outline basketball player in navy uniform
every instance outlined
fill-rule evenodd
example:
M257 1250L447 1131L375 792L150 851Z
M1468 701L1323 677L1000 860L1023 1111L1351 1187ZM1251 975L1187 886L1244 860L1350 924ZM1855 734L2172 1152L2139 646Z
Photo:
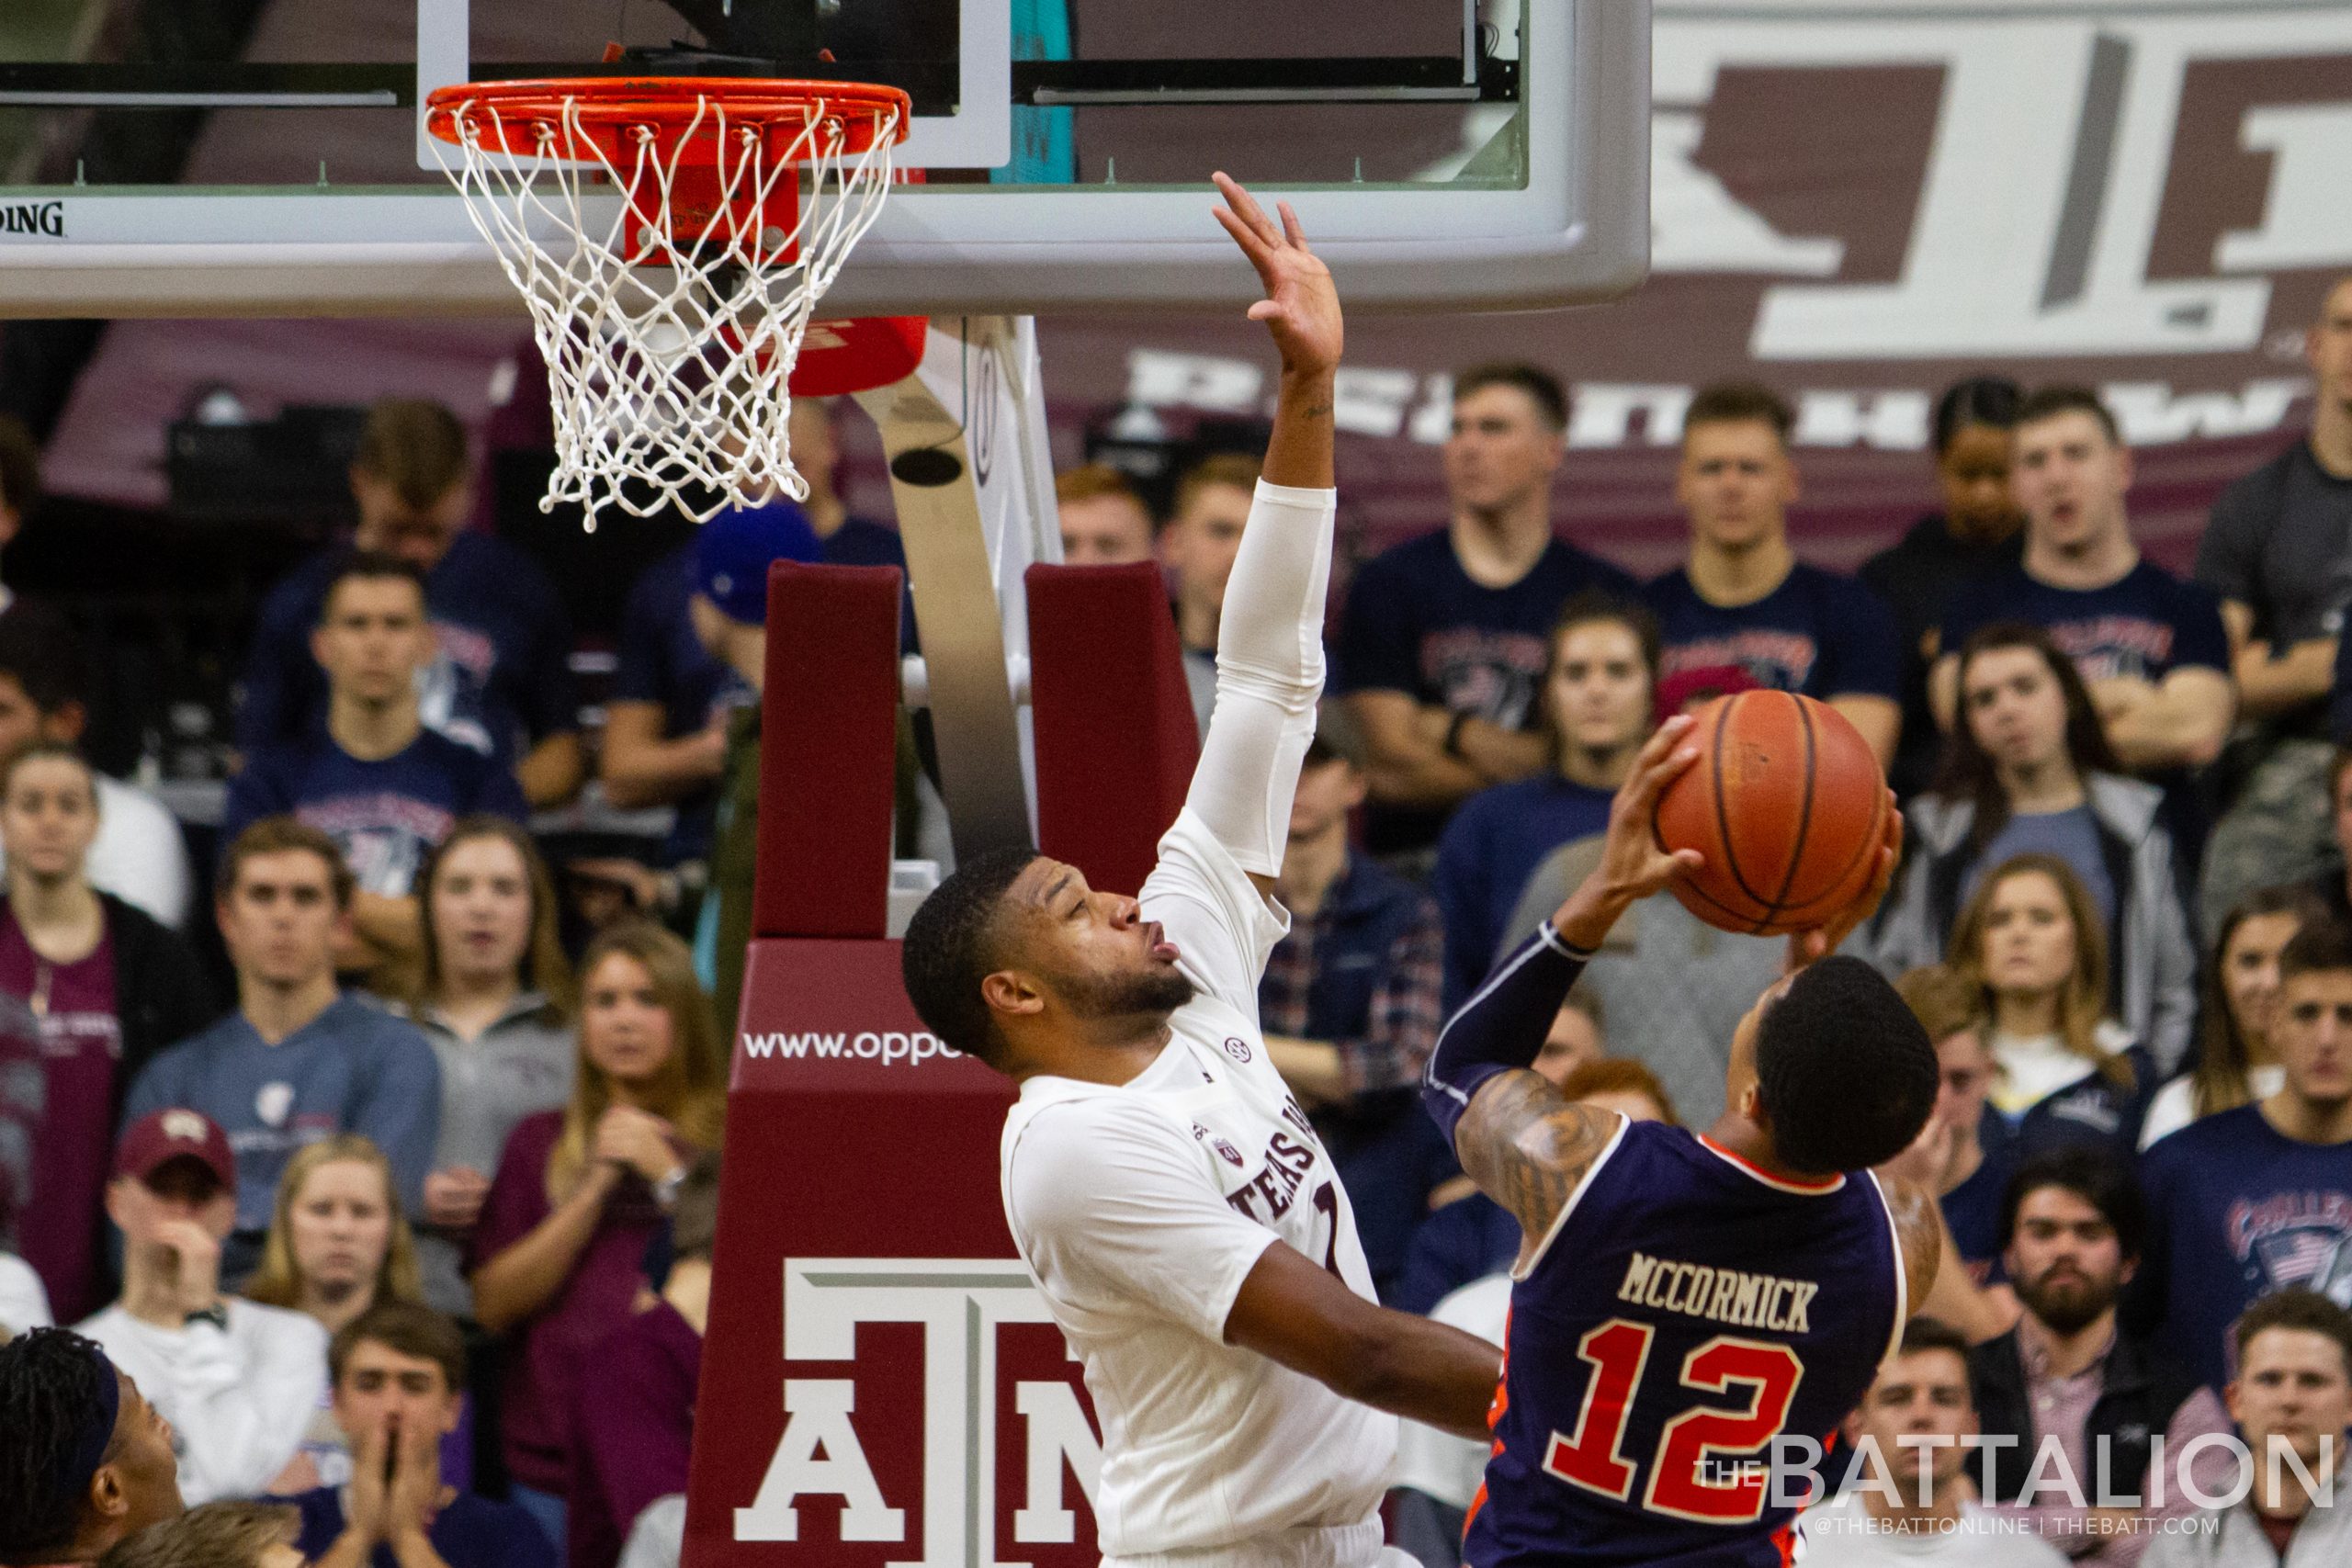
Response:
M1138 898L1091 889L1077 867L1022 850L972 856L921 906L901 949L906 991L930 1030L1020 1083L1001 1145L1002 1201L1017 1248L1083 1369L1102 1431L1096 1534L1108 1568L1359 1568L1404 1559L1383 1548L1377 1514L1396 1444L1396 1414L1479 1435L1500 1364L1495 1347L1430 1321L1378 1308L1347 1195L1328 1153L1270 1061L1255 1007L1259 977L1288 919L1271 897L1322 682L1321 630L1334 517L1332 392L1342 334L1337 295L1286 207L1279 227L1220 175L1229 209L1216 215L1258 269L1268 298L1250 311L1271 330L1283 361L1273 430L1220 617L1216 705L1187 797Z
M1828 954L1883 896L1900 839L1894 812L1873 886L1826 928L1792 938L1792 973L1767 992L1736 1026L1723 1117L1702 1134L1569 1103L1530 1066L1569 987L1625 908L1700 862L1696 851L1665 852L1650 827L1658 794L1697 757L1687 717L1675 717L1646 745L1613 805L1600 862L1580 887L1450 1021L1430 1062L1424 1097L1476 1184L1518 1218L1526 1239L1515 1269L1502 1381L1491 1414L1494 1450L1464 1532L1468 1568L1624 1564L1763 1568L1791 1561L1791 1521L1804 1493L1792 1476L1773 1486L1774 1439L1785 1434L1820 1443L1857 1404L1937 1272L1941 1234L1932 1195L1872 1175L1921 1134L1938 1090L1938 1061L1923 1030L1892 987L1865 963Z

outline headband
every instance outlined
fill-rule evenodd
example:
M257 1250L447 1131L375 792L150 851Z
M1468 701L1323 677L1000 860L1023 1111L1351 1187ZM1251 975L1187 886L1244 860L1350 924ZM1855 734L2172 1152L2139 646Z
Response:
M120 1382L114 1365L101 1347L88 1342L87 1350L99 1373L97 1393L71 1447L62 1455L57 1478L61 1495L83 1495L110 1447L119 1413Z

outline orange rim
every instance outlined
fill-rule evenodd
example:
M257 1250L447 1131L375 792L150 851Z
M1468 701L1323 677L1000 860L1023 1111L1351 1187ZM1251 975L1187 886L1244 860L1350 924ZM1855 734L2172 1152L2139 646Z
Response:
M535 79L451 85L428 95L427 130L443 141L458 144L457 118L467 107L496 111L496 119L474 126L484 143L513 155L535 155L539 150L534 125L571 120L610 152L618 149L617 133L639 126L674 133L684 131L712 107L736 124L801 127L828 117L840 125L840 153L854 156L873 147L892 110L888 139L895 144L908 135L912 103L906 92L883 85L787 79L715 77L594 77ZM694 143L715 136L707 123L695 130Z

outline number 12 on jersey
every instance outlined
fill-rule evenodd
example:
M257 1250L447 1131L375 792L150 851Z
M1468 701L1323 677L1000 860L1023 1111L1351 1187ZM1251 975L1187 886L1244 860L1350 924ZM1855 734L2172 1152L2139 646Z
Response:
M1691 1404L1664 1423L1640 1505L1646 1510L1703 1523L1728 1525L1756 1522L1762 1513L1768 1486L1762 1452L1783 1425L1804 1371L1804 1364L1791 1347L1732 1336L1716 1336L1691 1351L1682 1361L1678 1382L1686 1390L1723 1396L1740 1384L1747 1392L1745 1410ZM1637 1468L1623 1452L1624 1433L1648 1369L1655 1326L1613 1317L1584 1334L1577 1352L1591 1370L1574 1434L1552 1433L1543 1468L1555 1477L1623 1503L1632 1498ZM1727 1478L1712 1478L1708 1467L1716 1455L1739 1456Z

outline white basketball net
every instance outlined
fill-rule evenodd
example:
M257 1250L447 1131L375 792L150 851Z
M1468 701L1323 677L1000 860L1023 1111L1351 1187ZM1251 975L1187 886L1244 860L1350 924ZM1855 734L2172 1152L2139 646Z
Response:
M772 133L786 112L764 107L756 120L730 119L725 103L697 96L691 122L664 159L650 127L627 126L616 139L636 155L618 167L582 125L579 100L564 98L560 123L539 115L510 125L494 104L471 99L453 107L447 120L459 162L443 165L532 313L536 342L548 367L558 459L541 510L576 502L593 531L598 509L611 505L642 517L673 508L699 521L781 491L799 501L808 491L788 454L789 380L813 312L854 246L878 215L891 181L898 109L813 100L788 139ZM801 166L794 226L715 225L705 238L673 232L671 197L687 147L716 137L718 188L726 212L755 212ZM861 153L843 120L853 118L874 131ZM521 158L503 149L528 144L538 157Z

